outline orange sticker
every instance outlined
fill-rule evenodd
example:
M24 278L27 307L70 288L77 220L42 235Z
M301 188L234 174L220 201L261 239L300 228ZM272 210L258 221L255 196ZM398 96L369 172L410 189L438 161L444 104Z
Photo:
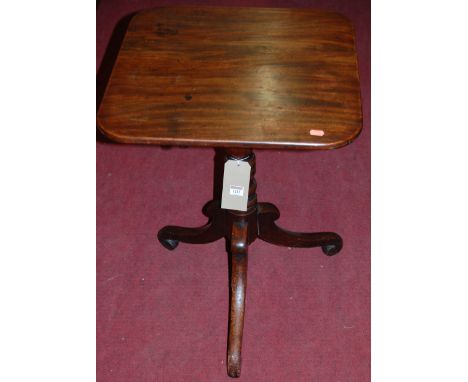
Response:
M309 132L310 135L317 136L322 136L324 135L324 131L322 130L317 130L311 129Z

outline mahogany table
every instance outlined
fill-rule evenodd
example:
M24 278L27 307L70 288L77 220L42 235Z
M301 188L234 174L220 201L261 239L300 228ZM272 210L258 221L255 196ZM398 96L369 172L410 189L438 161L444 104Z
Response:
M346 145L358 136L362 127L360 92L353 29L347 18L335 13L305 9L191 7L168 7L139 12L132 19L122 45L98 113L98 126L107 137L121 143L218 147L225 151L225 158L248 162L251 167L247 211L221 209L219 200L213 200L203 209L210 221L200 229L166 226L159 231L158 238L163 246L173 251L180 242L202 245L225 237L230 253L230 313L227 358L228 375L240 377L248 245L258 238L276 245L292 247L320 247L327 256L335 255L342 247L342 240L338 234L330 232L300 233L287 231L274 224L280 215L274 204L257 202L254 148L292 149L332 149Z

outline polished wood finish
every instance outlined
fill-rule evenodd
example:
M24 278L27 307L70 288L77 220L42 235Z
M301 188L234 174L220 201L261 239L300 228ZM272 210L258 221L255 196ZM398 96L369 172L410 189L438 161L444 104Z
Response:
M164 247L173 251L179 243L202 244L225 238L229 254L230 274L230 299L227 367L230 377L239 377L241 372L241 356L247 281L247 258L249 245L258 238L272 244L290 247L320 247L328 257L337 254L343 246L341 237L333 232L309 233L289 232L275 224L280 212L273 204L257 202L255 174L256 170L253 148L330 149L348 144L360 133L362 125L360 94L353 29L348 20L337 13L305 9L190 7L168 7L139 12L133 17L125 37L98 113L98 128L114 141L129 143L217 147L217 158L221 158L214 171L222 171L224 162L229 159L246 161L252 166L247 211L224 210L220 208L219 175L215 180L214 198L202 210L209 220L205 226L197 228L166 226L159 231L158 238Z
M241 354L244 319L246 289L247 285L248 242L247 241L248 223L239 220L232 223L231 242L230 265L230 306L229 329L227 360L227 365L228 375L232 377L239 377L241 370Z
M206 205L203 212L210 220L204 227L188 228L173 226L167 226L160 230L158 234L158 238L165 247L170 250L175 249L180 241L193 244L203 244L215 241L223 237L224 236L225 222L225 218L224 213L220 206L220 201L214 200Z
M346 18L336 13L305 9L190 7L168 7L139 12L133 17L125 37L98 114L98 126L103 133L115 141L130 143L259 148L273 147L279 148L327 149L339 147L349 143L359 134L362 125L360 95L353 28Z
M258 210L259 228L258 237L261 239L272 244L290 247L321 247L326 255L335 255L342 247L342 240L338 234L330 232L310 233L301 233L288 231L281 228L274 223L280 216L279 210L272 203L258 203Z
M224 237L228 243L230 262L230 306L227 363L228 374L232 377L239 377L241 369L241 353L247 279L247 263L248 245L258 238L273 244L290 247L321 247L323 252L329 256L337 254L341 249L343 244L340 236L331 232L309 233L298 233L285 230L277 226L275 222L280 216L278 209L272 203L257 203L255 174L256 170L255 156L251 149L227 149L223 161L230 159L247 161L251 167L248 204L246 212L221 209L219 200L213 200L206 205L203 212L210 220L205 226L198 228L187 228L168 226L161 229L158 234L158 239L164 247L172 250L176 248L179 242L195 244L202 244L214 241Z

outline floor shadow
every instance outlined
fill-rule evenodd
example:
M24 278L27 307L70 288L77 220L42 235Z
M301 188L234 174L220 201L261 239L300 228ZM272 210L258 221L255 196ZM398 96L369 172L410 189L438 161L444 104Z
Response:
M202 211L205 216L209 216L208 210L216 200L220 206L221 201L224 171L224 166L226 153L224 148L215 148L214 162L213 173L213 198L209 201L203 206Z
M225 149L221 148L215 148L214 164L213 181L213 200L221 200L223 183L224 169L225 158L226 154Z

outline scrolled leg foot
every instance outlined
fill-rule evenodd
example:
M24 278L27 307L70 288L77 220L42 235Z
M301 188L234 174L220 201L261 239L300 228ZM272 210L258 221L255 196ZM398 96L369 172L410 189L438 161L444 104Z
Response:
M336 243L322 246L322 251L328 256L332 256L337 254L342 248L342 240L337 234L338 238L335 239Z
M158 239L161 244L167 249L169 250L173 250L178 246L179 242L178 240L171 239L167 238L170 233L171 232L167 232L163 229L168 229L170 230L171 227L164 227L164 228L158 232Z
M305 233L288 231L276 225L275 221L280 217L278 209L273 205L269 203L258 203L258 212L259 238L272 244L290 247L300 247L304 248L315 247L322 247L322 251L329 256L335 255L341 250L343 243L341 238L338 234L331 232Z
M219 203L213 202L204 207L204 213L212 220L204 226L195 228L190 228L174 226L165 226L159 231L157 236L160 243L166 248L170 250L174 250L178 246L179 242L194 244L203 244L212 242L224 237L224 212L218 207Z

